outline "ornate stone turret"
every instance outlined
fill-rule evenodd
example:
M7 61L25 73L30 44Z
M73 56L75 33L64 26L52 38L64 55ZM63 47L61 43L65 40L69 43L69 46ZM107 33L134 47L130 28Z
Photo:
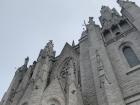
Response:
M105 29L109 28L113 25L116 24L121 20L121 16L119 14L116 10L115 8L111 9L107 6L102 6L101 10L100 13L101 11L101 16L99 17L101 24L104 30Z
M45 48L46 50L47 55L49 56L53 56L53 49L54 45L52 40L50 40L47 44Z
M48 57L50 58L54 58L55 57L55 53L56 53L53 49L54 45L52 40L50 40L47 44L44 49L41 49L38 59L39 60L43 58L44 59Z

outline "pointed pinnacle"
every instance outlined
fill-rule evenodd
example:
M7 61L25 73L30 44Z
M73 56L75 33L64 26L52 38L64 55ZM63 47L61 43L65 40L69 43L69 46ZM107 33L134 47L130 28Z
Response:
M73 48L75 45L75 43L73 39L72 46Z

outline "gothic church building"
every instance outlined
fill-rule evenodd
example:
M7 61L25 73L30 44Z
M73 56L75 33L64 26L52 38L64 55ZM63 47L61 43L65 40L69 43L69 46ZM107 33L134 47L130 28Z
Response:
M37 60L33 64L28 67L29 58L27 57L23 66L22 66L17 70L13 79L7 91L1 100L0 105L140 105L140 8L134 2L126 0L118 0L117 2L121 8L121 15L117 12L115 8L111 9L106 6L102 6L101 11L101 15L99 19L101 23L101 27L95 23L92 17L89 17L89 22L85 25L86 29L82 33L81 37L77 45L74 44L70 45L66 43L60 55L56 57L53 47L54 46L52 41L48 42L44 49L41 50Z

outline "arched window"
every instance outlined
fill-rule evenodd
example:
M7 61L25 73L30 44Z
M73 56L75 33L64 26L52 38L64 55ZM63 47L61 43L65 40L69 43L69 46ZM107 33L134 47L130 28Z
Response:
M130 46L125 46L123 49L123 53L127 61L131 68L132 67L133 67L140 64L140 62L138 58L135 53Z

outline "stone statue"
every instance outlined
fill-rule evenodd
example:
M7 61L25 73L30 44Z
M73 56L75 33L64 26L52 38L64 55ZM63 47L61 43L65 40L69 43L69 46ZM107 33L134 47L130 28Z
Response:
M103 70L104 67L103 64L102 60L99 54L98 50L96 50L96 58L97 66L98 70Z
M48 42L46 48L50 48L49 49L54 47L53 41L52 40L48 40L50 41Z
M89 22L87 23L91 24L95 24L94 20L93 22L93 17L89 17Z
M106 71L105 73L103 62L99 53L97 49L96 52L96 57L97 69L99 74L100 88L102 88L105 83L106 80L108 84L112 84L111 83L108 78Z
M25 60L24 65L27 66L29 61L29 57L25 58Z
M50 40L47 44L46 48L47 54L48 55L52 56L51 55L53 56L53 49L54 45L52 40Z

